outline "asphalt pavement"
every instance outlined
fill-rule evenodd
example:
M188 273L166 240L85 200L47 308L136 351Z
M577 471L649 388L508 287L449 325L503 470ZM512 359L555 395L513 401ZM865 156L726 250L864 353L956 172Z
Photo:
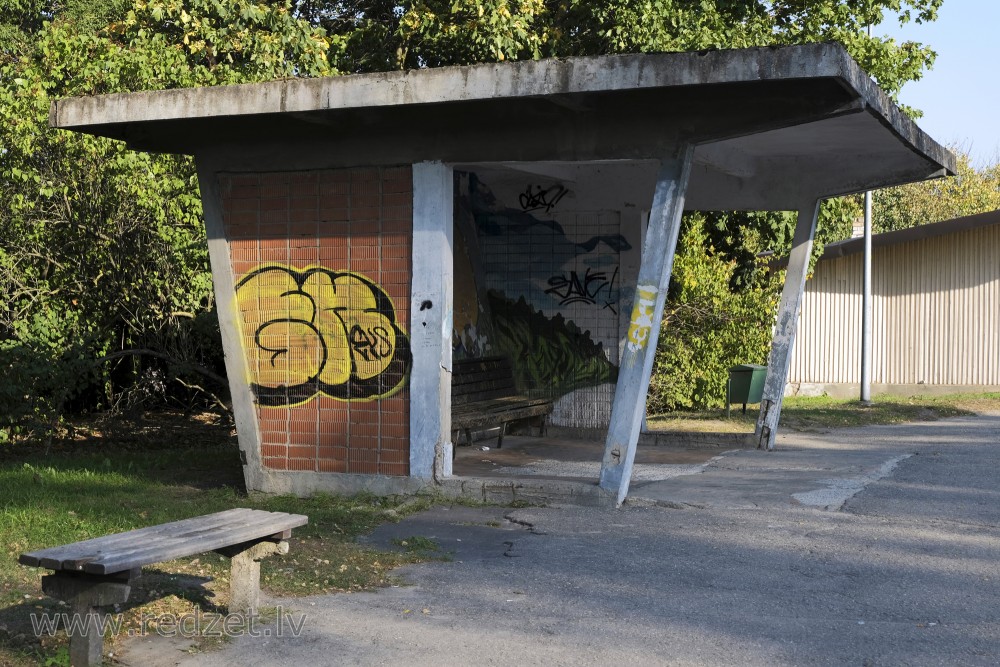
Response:
M377 529L366 541L390 549L394 539L420 536L434 539L453 560L411 566L398 573L410 584L369 593L269 600L284 614L283 636L239 636L219 651L189 655L178 644L133 641L120 658L124 664L204 666L241 665L648 665L765 666L1000 665L1000 414L894 426L845 429L823 434L783 434L775 451L728 451L691 473L633 485L629 501L620 509L571 507L503 508L439 507ZM303 624L301 635L293 638L288 622Z

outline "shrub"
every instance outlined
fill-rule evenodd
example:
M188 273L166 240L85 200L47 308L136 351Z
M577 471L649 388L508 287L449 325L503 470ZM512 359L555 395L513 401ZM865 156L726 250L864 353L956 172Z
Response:
M766 363L780 287L779 280L761 267L737 288L731 286L738 263L717 253L710 243L704 215L689 215L684 220L673 267L672 279L650 385L647 407L650 414L685 408L699 409L723 405L729 366L741 363Z

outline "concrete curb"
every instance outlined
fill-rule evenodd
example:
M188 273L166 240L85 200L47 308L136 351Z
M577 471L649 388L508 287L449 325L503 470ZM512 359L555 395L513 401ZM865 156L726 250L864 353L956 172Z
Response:
M536 505L566 504L585 507L615 507L615 498L601 489L596 483L583 481L542 479L467 478L455 477L442 482L433 487L436 491L448 497L473 499L479 501L502 504L521 503Z
M638 445L643 446L654 446L673 447L691 449L740 449L757 448L753 433L690 432L680 431L647 431L640 434Z

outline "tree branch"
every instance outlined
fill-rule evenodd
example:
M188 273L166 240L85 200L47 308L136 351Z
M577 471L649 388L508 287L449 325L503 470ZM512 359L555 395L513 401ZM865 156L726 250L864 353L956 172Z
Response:
M147 349L125 349L106 355L95 360L98 363L112 360L129 356L147 356L160 359L196 373L211 380L224 387L228 388L228 380L214 372L199 365L184 361L178 360L167 354L153 350Z
M219 407L225 412L232 416L232 407L221 399L215 394L196 384L189 384L177 376L172 379L184 387L190 390L198 391L206 395Z

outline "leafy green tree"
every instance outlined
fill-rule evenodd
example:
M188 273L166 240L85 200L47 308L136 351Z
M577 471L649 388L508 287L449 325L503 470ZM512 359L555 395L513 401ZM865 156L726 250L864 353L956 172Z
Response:
M902 22L933 20L942 0L770 0L481 0L232 0L0 0L0 201L6 202L0 219L0 366L12 380L0 389L0 427L31 422L50 426L72 400L89 405L112 399L118 386L134 384L145 367L135 362L121 366L95 363L136 350L157 361L171 360L166 374L188 384L181 370L206 366L209 344L196 342L212 300L197 186L191 162L185 158L131 153L115 142L48 129L47 116L50 100L63 96L260 81L278 77L312 76L542 57L738 47L838 39L892 95L932 63L934 53L924 45L867 35L864 27L880 23L883 13ZM780 250L789 239L789 217L727 214L702 223L698 237L705 246L704 262L724 262L732 299L753 285L765 297L764 274L756 258L759 249Z
M342 40L335 65L347 72L580 55L734 48L836 40L844 45L857 61L893 96L905 82L918 79L936 57L929 47L910 41L900 43L889 37L868 34L868 27L880 24L884 18L902 23L934 21L943 0L866 0L860 3L837 0L605 0L404 0L299 0L292 6L293 12Z
M719 252L711 244L708 219L699 213L685 216L675 258L670 291L649 390L647 406L651 414L680 409L702 409L724 404L728 368L737 363L765 363L769 350L771 329L779 291L778 277L763 269L757 272L736 291L730 288L740 263ZM747 246L761 248L763 240L750 229L745 239Z
M834 0L657 0L612 0L606 3L566 2L574 22L567 26L556 18L552 31L558 36L562 51L576 53L697 50L719 48L738 48L779 44L798 44L830 40L842 43L868 72L877 77L884 89L894 95L906 81L917 79L933 61L934 54L929 48L914 42L897 43L892 39L876 35L868 36L867 28L895 15L901 23L933 21L943 0L871 0L864 2L847 2ZM580 30L574 23L586 25Z
M329 43L322 30L294 17L288 7L260 5L246 0L224 3L204 0L138 2L126 12L111 2L101 19L54 6L29 3L5 32L22 35L17 51L4 52L0 69L0 200L6 204L0 216L0 367L9 381L0 386L0 427L50 430L73 402L87 406L116 401L116 387L158 383L137 381L159 375L193 387L202 376L221 380L215 369L217 337L202 334L213 301L201 207L192 160L184 157L131 152L118 142L48 128L49 103L58 97L150 89L257 81L285 76L330 74ZM107 26L95 34L92 20ZM153 361L140 365L135 354Z
M891 231L1000 209L1000 163L978 170L973 166L967 153L955 148L958 159L957 175L953 178L933 180L880 190L873 193L873 226L877 232Z

